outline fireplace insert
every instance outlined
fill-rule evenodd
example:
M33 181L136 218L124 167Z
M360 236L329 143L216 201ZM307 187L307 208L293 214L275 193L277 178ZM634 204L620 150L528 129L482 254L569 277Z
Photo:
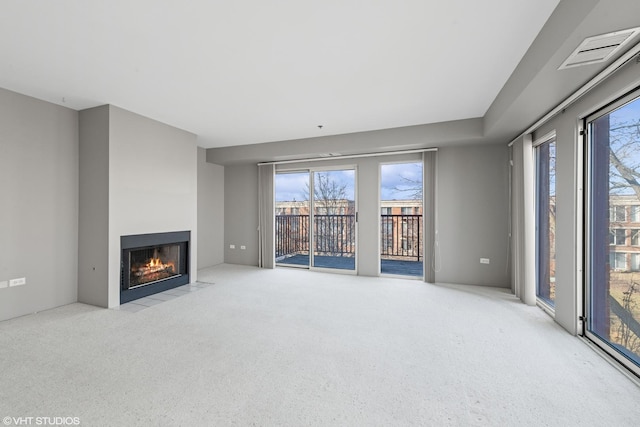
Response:
M121 236L121 285L120 304L189 283L189 253L190 231Z

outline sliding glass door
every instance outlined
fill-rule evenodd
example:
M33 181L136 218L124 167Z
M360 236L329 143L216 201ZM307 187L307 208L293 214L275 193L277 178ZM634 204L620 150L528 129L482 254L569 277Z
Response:
M585 124L588 136L587 156L588 162L587 221L587 238L586 335L636 373L640 375L640 100L638 92L598 112L587 119Z
M352 271L356 271L356 184L355 169L351 168L288 172L276 174L275 186L276 204L275 256L277 265L293 266Z
M342 169L334 170L314 171L313 176L313 241L313 257L312 266L316 267L346 270L355 270L356 250L356 216L355 193L355 169Z

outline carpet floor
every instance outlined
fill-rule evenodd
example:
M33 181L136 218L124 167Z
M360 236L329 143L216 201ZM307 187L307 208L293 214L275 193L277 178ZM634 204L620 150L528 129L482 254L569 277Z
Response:
M418 281L393 278L371 278L287 269L264 270L248 267L223 265L199 271L199 282L215 283L136 311L102 309L77 303L0 323L0 416L6 425L16 425L20 417L75 417L85 426L220 426L232 425L451 426L636 426L640 421L640 388L583 342L564 331L540 309L523 305L508 290L478 286L431 285Z

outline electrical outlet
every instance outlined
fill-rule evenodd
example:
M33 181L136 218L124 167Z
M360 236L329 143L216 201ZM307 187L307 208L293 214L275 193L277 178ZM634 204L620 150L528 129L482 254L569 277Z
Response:
M26 278L16 278L18 279L13 279L9 281L9 285L10 287L24 285L26 284Z
M0 288L7 288L8 286L8 281L0 281Z
M239 248L242 250L246 250L246 246L244 245L243 245Z
M235 249L235 245L233 244L231 244L229 245L230 249Z
M490 259L488 258L480 258L480 263L483 264L490 264Z

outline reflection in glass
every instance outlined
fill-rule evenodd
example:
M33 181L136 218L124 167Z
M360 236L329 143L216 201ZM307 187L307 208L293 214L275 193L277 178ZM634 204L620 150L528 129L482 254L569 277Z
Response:
M611 347L615 353L636 365L640 366L640 265L638 241L640 198L640 100L636 100L595 119L589 123L590 147L590 188L591 202L589 207L590 223L589 231L590 247L590 264L588 296L588 330Z
M552 306L555 302L556 254L555 247L556 225L556 145L555 140L550 140L536 147L536 159L537 163L536 186L537 254L537 296Z

